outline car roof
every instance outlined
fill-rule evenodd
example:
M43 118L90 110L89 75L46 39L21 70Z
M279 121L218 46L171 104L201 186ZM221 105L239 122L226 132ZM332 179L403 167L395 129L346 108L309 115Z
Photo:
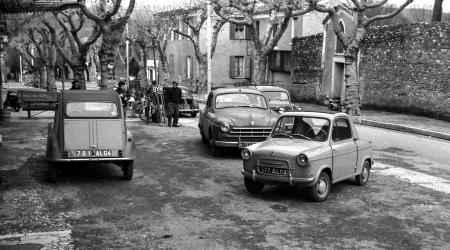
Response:
M278 86L264 85L259 85L257 86L253 86L259 91L281 91L286 92L288 91L284 88Z
M111 102L111 101L119 103L120 102L120 98L117 92L112 90L65 90L67 91L62 91L62 97L64 102L77 101L107 101Z
M330 119L331 120L339 116L344 116L348 118L349 118L348 114L340 112L335 112L319 111L321 112L315 111L301 111L297 112L286 112L280 115L282 116L279 117L290 116L304 116L313 117Z
M258 91L254 89L244 88L246 87L241 88L235 87L237 88L219 88L214 90L213 92L217 95L217 94L234 93L238 92L245 93L257 94L261 95L262 94Z

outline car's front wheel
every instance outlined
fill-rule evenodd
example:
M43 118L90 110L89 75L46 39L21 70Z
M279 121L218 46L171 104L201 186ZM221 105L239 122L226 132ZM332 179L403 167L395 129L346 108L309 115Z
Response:
M219 147L215 145L215 139L213 138L212 137L209 141L209 147L211 155L216 156L214 157L220 156L220 149Z
M313 186L309 188L309 193L311 200L319 202L324 201L326 200L329 194L331 187L331 183L330 178L328 174L324 172L322 172L319 176L319 178L315 184Z
M264 187L264 184L262 183L257 182L249 179L248 178L244 178L244 184L246 188L246 189L249 193L258 194L256 193L261 193Z
M134 170L134 161L129 161L129 162L125 164L122 168L123 172L123 176L124 180L131 180L133 176Z
M362 169L361 174L357 175L355 179L356 179L356 184L360 186L362 186L366 185L369 179L370 173L370 163L369 161L365 161L363 166Z
M56 182L57 182L58 177L58 173L57 164L54 162L49 162L48 165L48 176L49 182L55 183Z

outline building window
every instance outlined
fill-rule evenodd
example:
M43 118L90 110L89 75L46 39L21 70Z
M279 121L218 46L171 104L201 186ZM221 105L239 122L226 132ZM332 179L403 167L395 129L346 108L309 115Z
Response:
M187 56L186 59L186 79L193 79L192 60L191 56Z
M289 51L272 51L270 55L269 56L269 69L273 71L287 72L291 72L291 52Z
M342 41L336 36L335 51L336 54L343 54L344 52L344 45ZM342 21L340 21L339 24L340 27L343 32L345 33L345 27Z
M233 40L249 40L250 38L250 34L249 29L246 25L240 24L236 24L230 23L230 39Z
M250 78L250 57L240 56L231 56L230 59L230 77L233 78Z

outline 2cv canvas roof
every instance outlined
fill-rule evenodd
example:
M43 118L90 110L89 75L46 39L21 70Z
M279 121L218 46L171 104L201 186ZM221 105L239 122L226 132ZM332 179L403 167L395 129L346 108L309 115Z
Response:
M82 102L91 102L100 101L115 102L113 103L119 104L120 102L120 98L116 91L110 90L68 90L62 92L62 99L64 103L77 101Z

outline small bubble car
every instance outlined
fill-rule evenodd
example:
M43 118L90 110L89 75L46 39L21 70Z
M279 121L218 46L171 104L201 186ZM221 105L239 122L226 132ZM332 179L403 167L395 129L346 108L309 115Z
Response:
M371 143L360 138L350 117L344 113L306 112L288 112L282 114L276 123L267 140L252 145L242 149L243 166L244 184L249 193L260 193L266 184L282 184L307 188L310 198L314 201L323 201L327 199L332 184L354 177L357 184L363 186L368 182L371 168L373 164L372 149Z
M58 104L55 114L53 123L49 124L48 130L47 149L46 157L49 164L49 179L52 183L57 181L58 168L65 164L72 163L80 164L98 162L107 162L114 163L122 168L124 180L131 180L133 176L135 155L134 142L131 132L127 128L120 98L118 94L114 91L106 90L68 90L61 93L58 98Z

